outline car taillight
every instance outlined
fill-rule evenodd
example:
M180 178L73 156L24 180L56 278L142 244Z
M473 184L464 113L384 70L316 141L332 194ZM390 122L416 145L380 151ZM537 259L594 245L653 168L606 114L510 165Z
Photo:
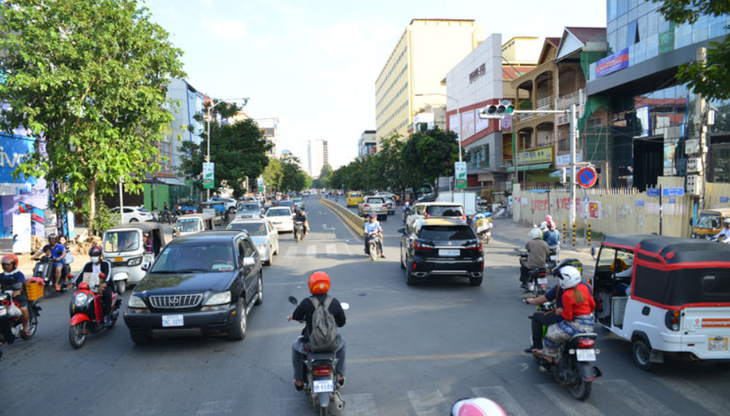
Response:
M481 251L483 246L481 242L480 242L475 246L468 247L465 249L472 251Z
M333 369L329 366L319 366L313 368L313 371L315 375L320 376L330 375Z
M462 215L462 220L466 221L467 218L466 215Z
M430 218L431 217L430 214L425 214L425 218Z
M668 310L665 316L665 324L667 328L674 331L678 331L680 328L680 324L681 310Z
M593 339L580 339L578 343L578 348L593 348L595 343Z
M364 207L368 207L371 205L367 204L364 204Z
M419 250L431 250L434 248L432 247L426 246L416 240L414 240L413 244L413 248Z

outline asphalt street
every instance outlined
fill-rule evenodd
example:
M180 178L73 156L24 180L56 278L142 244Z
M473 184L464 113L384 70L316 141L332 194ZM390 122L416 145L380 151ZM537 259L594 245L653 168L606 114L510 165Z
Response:
M17 415L269 415L317 415L307 398L293 388L290 354L291 345L302 326L285 320L294 307L286 301L288 296L307 297L307 276L314 270L324 270L332 277L331 294L349 305L347 324L341 331L347 342L347 385L341 390L347 403L344 416L389 415L448 416L450 404L460 398L478 395L494 399L511 415L625 416L630 415L729 415L730 377L728 371L714 364L698 364L670 361L649 374L633 365L629 344L598 328L600 353L597 364L603 373L587 403L577 402L523 351L528 345L531 307L521 303L518 279L518 258L513 255L513 248L525 245L499 235L485 249L485 278L481 287L471 287L464 278L439 278L414 287L407 286L399 264L400 214L384 222L386 260L371 261L364 255L362 241L314 197L305 199L312 233L298 245L291 234L281 234L280 252L273 266L265 268L265 302L250 312L248 334L242 342L230 341L223 337L159 339L149 346L134 346L121 318L114 329L90 337L83 348L75 351L68 342L69 293L45 299L35 338L2 347L5 355L0 364L0 414ZM589 256L583 256L586 277L594 271Z

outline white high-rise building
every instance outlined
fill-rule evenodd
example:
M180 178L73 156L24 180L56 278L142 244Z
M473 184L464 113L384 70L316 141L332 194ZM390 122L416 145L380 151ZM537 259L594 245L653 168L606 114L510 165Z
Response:
M326 140L320 139L316 139L307 141L307 167L309 175L314 179L318 178L321 172L323 165L329 163L328 158L328 144Z

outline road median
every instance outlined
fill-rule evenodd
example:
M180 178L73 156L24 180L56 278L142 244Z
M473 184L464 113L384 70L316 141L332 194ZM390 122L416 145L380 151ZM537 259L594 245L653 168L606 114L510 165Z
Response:
M362 237L365 222L364 219L353 213L348 209L325 198L320 197L320 201L328 208L341 218L346 225L358 236Z

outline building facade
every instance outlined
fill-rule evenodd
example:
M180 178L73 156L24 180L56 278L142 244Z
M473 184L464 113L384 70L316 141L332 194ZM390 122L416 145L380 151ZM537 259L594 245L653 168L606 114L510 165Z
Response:
M446 97L428 95L431 94L446 94L446 89L442 84L443 77L452 67L477 47L483 38L483 28L472 20L426 19L413 19L404 31L384 66L375 83L376 123L376 133L378 140L396 134L406 136L413 123L413 118L426 104L446 106Z
M316 139L307 141L307 170L309 175L314 179L318 178L324 165L325 164L329 164L328 151L328 144L326 140L320 139Z
M377 138L375 130L364 130L358 142L358 157L361 158L372 155L376 154L377 150Z

